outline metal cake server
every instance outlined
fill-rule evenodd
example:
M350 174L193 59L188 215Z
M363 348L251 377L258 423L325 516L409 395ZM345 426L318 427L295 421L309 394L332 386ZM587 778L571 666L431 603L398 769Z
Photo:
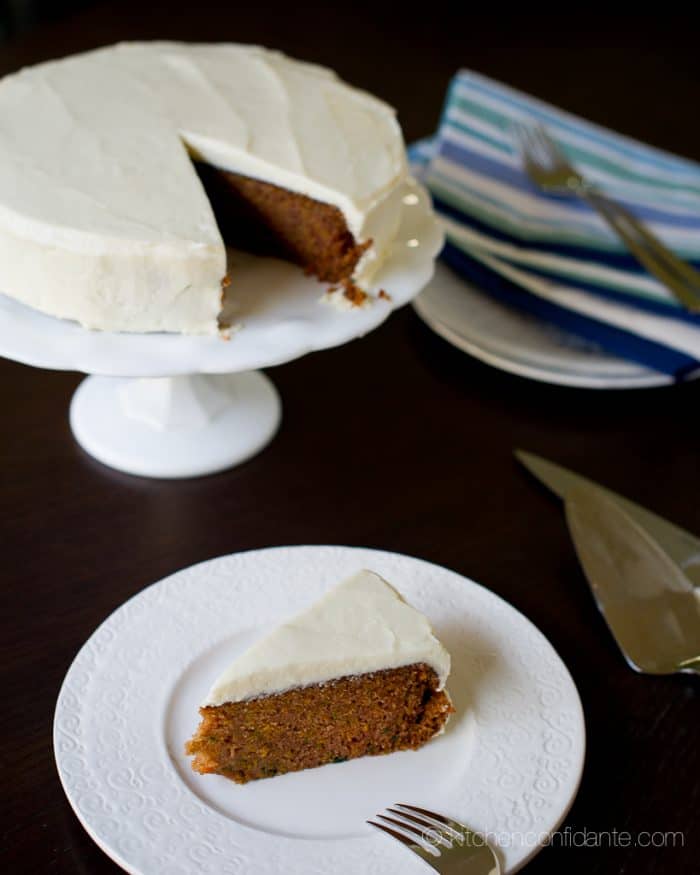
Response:
M696 587L700 587L700 539L690 533L639 505L577 474L536 455L516 449L515 454L518 460L541 482L562 499L576 486L592 486L617 502L661 547L665 552L684 572L686 576Z
M628 663L637 671L655 674L682 672L700 673L700 599L688 578L641 524L635 520L618 501L593 486L580 485L567 492L565 502L567 520L577 553L599 608Z

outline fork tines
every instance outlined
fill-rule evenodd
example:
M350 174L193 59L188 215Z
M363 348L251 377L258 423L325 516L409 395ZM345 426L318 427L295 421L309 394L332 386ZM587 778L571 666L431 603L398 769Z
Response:
M566 164L566 159L562 152L541 123L531 124L515 120L511 125L511 129L517 144L521 152L521 156L526 162L530 155L543 165L547 166L555 163Z
M366 821L372 826L389 835L406 846L442 875L452 875L456 872L468 872L472 875L500 875L501 869L498 857L482 835L474 832L463 824L426 809L406 804L398 804L386 810L393 816L378 814L376 819L383 822Z
M405 804L397 804L386 810L396 817L389 817L382 814L375 815L378 819L399 828L400 831L373 821L367 821L367 823L383 831L419 853L426 852L435 858L440 856L440 846L450 850L455 842L461 844L464 840L464 827L439 814L418 807Z

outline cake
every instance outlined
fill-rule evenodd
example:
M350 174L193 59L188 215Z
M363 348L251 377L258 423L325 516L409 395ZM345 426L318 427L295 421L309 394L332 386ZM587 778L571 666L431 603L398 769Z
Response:
M220 774L239 783L361 757L419 748L442 731L453 708L444 685L450 669L450 656L434 635L425 616L405 602L392 586L372 571L363 571L337 585L303 613L282 624L235 659L212 686L200 709L201 723L185 749L195 772Z
M45 313L74 320L88 328L114 331L216 333L222 306L222 289L228 282L225 243L287 258L356 301L366 297L398 230L407 166L401 132L392 109L375 97L347 85L330 71L257 46L155 42L120 44L27 68L0 81L0 291ZM235 295L235 268L230 278Z

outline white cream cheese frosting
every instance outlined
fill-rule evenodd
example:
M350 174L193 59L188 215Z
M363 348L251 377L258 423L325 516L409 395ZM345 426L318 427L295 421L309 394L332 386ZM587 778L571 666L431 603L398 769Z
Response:
M202 705L214 706L282 692L288 689L326 682L338 678L421 663L433 668L439 679L439 688L443 689L450 670L450 656L434 635L426 617L404 601L398 592L377 574L365 570L339 584L304 612L281 625L234 660L215 682Z
M212 209L193 166L193 158L233 172L258 178L340 208L356 241L374 240L356 268L355 282L368 291L397 231L401 210L400 187L407 174L404 144L393 110L375 97L346 85L330 71L260 47L231 44L123 43L29 68L0 80L0 291L51 315L74 319L90 329L215 333L221 305L221 284L226 272L226 252Z

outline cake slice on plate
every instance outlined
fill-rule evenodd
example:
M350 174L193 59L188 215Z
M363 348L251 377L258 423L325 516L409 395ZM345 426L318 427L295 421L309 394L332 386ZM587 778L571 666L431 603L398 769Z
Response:
M444 686L450 667L450 658L421 613L406 603L395 589L375 573L363 571L336 586L303 613L281 625L238 657L213 685L200 710L202 720L195 735L186 745L186 753L193 757L192 768L199 773L219 773L239 783L372 754L419 748L442 730L453 708Z

